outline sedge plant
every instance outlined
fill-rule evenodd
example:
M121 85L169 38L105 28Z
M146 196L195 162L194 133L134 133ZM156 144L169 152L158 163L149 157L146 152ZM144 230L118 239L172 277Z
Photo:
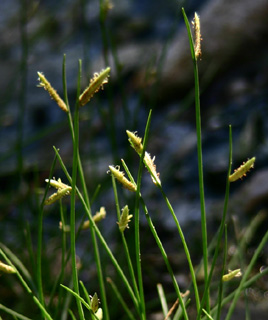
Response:
M252 271L259 255L268 240L268 230L264 235L248 265L243 268L236 268L227 272L228 229L226 220L229 200L230 184L243 177L255 165L255 157L248 160L232 173L232 130L229 126L229 163L226 175L226 186L222 219L216 236L212 244L208 243L203 171L200 101L198 69L198 60L201 54L201 29L199 16L195 14L193 25L194 37L186 13L182 10L188 34L193 65L195 86L195 109L200 202L200 209L203 257L201 262L204 272L203 284L197 282L197 267L193 263L190 244L186 242L185 236L176 213L165 191L165 181L161 181L154 159L146 149L150 149L149 135L152 118L152 109L149 113L143 138L126 128L126 137L137 154L139 161L139 169L135 175L122 158L123 172L118 165L110 165L107 169L111 177L111 183L114 193L116 217L114 225L118 230L122 244L122 252L126 265L121 264L109 245L98 225L106 215L105 204L101 204L99 212L93 216L91 207L95 195L89 195L80 154L79 139L79 128L80 108L85 107L100 89L109 86L110 67L106 68L93 76L87 88L81 93L80 82L83 64L79 61L76 100L73 111L69 106L64 55L62 72L64 98L60 97L42 72L38 72L39 86L43 87L66 115L68 120L70 136L73 146L72 171L69 172L58 149L54 146L55 158L52 164L43 198L39 208L37 253L34 257L30 236L28 231L29 246L33 263L36 267L34 277L30 276L29 272L14 254L1 243L0 248L0 256L4 261L0 263L0 273L17 276L23 287L36 305L43 319L66 319L68 314L73 319L110 320L110 310L107 283L121 309L122 319L137 319L146 320L148 315L146 294L144 288L144 272L142 262L142 239L140 233L140 213L145 215L151 234L158 247L172 284L175 297L170 305L162 283L158 283L157 288L160 300L159 307L163 309L164 320L190 319L190 308L196 313L196 319L220 319L223 307L228 304L226 320L230 320L241 292L268 272L268 268L264 269L261 273L251 276ZM177 242L182 245L191 278L188 288L181 289L161 238L154 223L155 217L141 191L142 179L145 169L148 171L154 184L171 214L178 233ZM42 270L44 205L54 206L59 203L59 209L62 250L61 267L50 294L49 299L45 299ZM92 242L92 250L97 272L98 288L91 288L90 284L81 281L77 252L77 241L82 230L89 231ZM133 194L134 206L123 202L117 189L117 181L129 192ZM101 254L105 254L111 262L121 283L116 283L112 276L107 273ZM107 55L108 42L105 37L105 19L103 2L100 1L102 13L102 35L105 39L104 61L108 62ZM239 277L241 279L237 289L226 295L225 284ZM29 319L29 318L1 304L0 309L18 319ZM56 161L60 165L66 181L53 177ZM126 234L129 228L134 228L134 251L130 248ZM79 200L88 221L79 221L77 206ZM215 265L223 254L223 261L220 275L215 272ZM70 211L66 213L63 203L63 198L70 202ZM71 262L71 277L67 279L66 265ZM47 196L49 186L56 189L52 196ZM217 294L216 303L211 300L212 292ZM57 299L56 307L52 307L54 299ZM66 223L69 215L70 225ZM77 303L71 305L71 299ZM113 135L112 144L116 143Z

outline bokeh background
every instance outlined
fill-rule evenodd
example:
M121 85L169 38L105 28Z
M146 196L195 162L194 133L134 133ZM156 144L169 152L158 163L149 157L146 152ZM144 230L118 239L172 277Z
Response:
M82 59L82 88L86 87L93 74L108 66L112 67L109 83L89 104L81 109L80 148L90 196L101 183L101 190L93 204L93 211L104 205L108 215L101 227L113 249L120 252L120 246L117 241L115 208L110 176L106 174L110 164L120 164L120 159L124 158L133 174L137 174L138 158L129 146L125 130L132 130L143 136L149 109L153 110L148 150L153 155L165 190L183 227L196 264L201 256L200 206L199 202L192 61L185 27L181 12L183 6L190 20L196 10L200 16L202 37L202 57L199 61L205 186L209 239L211 240L218 227L222 213L228 160L228 125L233 126L233 168L249 158L256 156L255 169L244 179L232 185L228 215L230 224L230 257L234 252L239 236L255 217L259 217L253 236L248 242L245 253L250 257L267 227L268 179L268 90L268 27L267 22L268 4L266 0L149 1L103 0L61 0L57 1L5 0L0 2L0 186L0 241L12 249L27 266L31 265L27 249L30 230L34 249L36 244L37 209L54 156L53 146L57 147L66 165L71 169L72 157L72 144L66 116L42 88L38 88L37 71L43 72L56 90L62 96L62 60L65 53L69 102L72 109L75 104L78 60ZM149 207L175 269L181 286L186 288L189 277L173 221L149 177L145 173L142 186L144 197L148 199ZM165 268L143 217L141 217L142 231L142 249L147 297L151 304L152 319L157 319L155 287L161 271L166 287L170 285L165 274ZM44 261L46 276L53 279L57 270L60 235L58 227L59 215L57 205L46 209L44 223L45 254ZM93 280L96 272L90 253L90 236L82 234L78 249L82 262L81 277L85 283L93 283L89 289L97 291ZM25 311L22 289L13 280L0 277L0 297L10 307ZM267 286L264 281L247 292L252 304L252 314L263 320L267 311ZM121 189L122 205L133 203L133 198ZM258 268L267 265L267 246L258 263ZM112 268L107 260L107 275L116 277ZM118 319L125 318L114 309L111 314ZM54 174L65 179L58 165ZM243 306L237 315L243 319ZM50 291L49 282L45 290Z

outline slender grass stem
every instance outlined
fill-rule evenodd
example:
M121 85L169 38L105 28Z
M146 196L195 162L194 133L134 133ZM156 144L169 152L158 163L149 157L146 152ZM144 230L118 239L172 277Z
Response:
M141 260L140 247L139 223L139 207L140 193L141 181L143 166L143 161L147 144L150 125L151 120L152 110L150 110L147 121L145 131L143 145L143 149L142 153L140 157L139 167L137 181L137 187L135 201L135 213L134 217L135 221L135 242L136 260L137 272L139 289L140 297L140 305L141 309L142 319L143 319L147 318L146 317L144 294L142 276Z
M119 302L120 302L128 317L128 319L135 320L135 318L133 314L130 309L129 309L127 304L125 302L121 294L120 293L120 289L119 291L115 284L112 280L111 278L107 278L107 282L111 285L112 289L116 296Z
M231 320L230 319L235 307L238 300L248 277L258 257L268 240L268 231L267 231L262 239L262 240L255 251L255 252L248 266L243 275L238 288L236 290L226 317L225 319L227 320Z
M26 290L32 297L33 300L37 305L45 318L49 320L53 320L49 314L46 309L43 305L33 293L31 289L23 278L19 271L18 270L8 258L1 248L0 250L0 254L8 263L8 264L16 269L16 274L20 281L22 285Z
M138 301L140 301L140 297L136 280L134 271L133 266L129 252L128 246L127 242L125 238L124 232L121 232L121 235L124 248L127 261L130 275L133 285L134 291L137 297ZM120 219L120 208L117 190L115 180L114 175L111 175L114 194L116 207L118 222Z
M170 264L167 255L160 239L156 231L152 221L150 217L146 206L142 197L141 196L140 201L142 206L145 213L145 216L147 220L148 224L153 235L159 248L163 258L165 262L169 273L173 284L180 303L180 305L182 308L183 315L185 320L189 319L188 318L187 312L185 306L177 281Z
M15 319L27 320L31 320L31 319L18 313L11 309L4 306L5 305L0 304L0 310L2 310L7 313L11 315Z
M214 269L219 252L220 244L224 230L225 222L227 213L229 198L229 193L230 187L229 176L231 172L232 158L232 129L230 125L229 128L229 157L228 170L226 180L225 200L224 201L223 215L222 217L216 245L214 254L208 278L206 283L205 284L204 296L203 296L198 314L197 320L199 320L201 316L202 309L205 302L206 294L209 290L209 288L211 281Z
M193 63L194 70L195 92L195 99L196 121L197 147L198 159L199 186L200 197L201 217L202 238L203 252L204 274L204 280L207 284L208 276L208 262L207 239L206 212L205 207L204 182L203 173L202 148L201 122L200 105L200 99L199 84L198 69L197 60L195 55L194 46L192 35L188 19L183 8L182 11L187 29ZM206 294L206 309L208 313L210 309L209 292L209 287Z
M93 219L91 215L83 197L78 188L76 188L76 192L86 212L91 225L92 225L98 237L106 252L110 258L113 264L121 278L127 289L132 300L137 311L139 310L138 302L132 289L122 269L118 263L112 252L107 244L100 231ZM58 150L54 147L54 150L59 161L63 171L67 178L70 183L72 183L72 179L67 170L59 154Z
M95 231L90 223L90 229L93 246L96 265L100 289L100 294L102 303L102 307L104 312L104 319L109 320L109 311L107 303L106 293L102 268L101 263L98 246L96 238ZM62 71L63 77L64 99L69 111L68 114L69 125L72 137L73 145L75 142L75 134L72 117L69 106L67 93L66 72L66 67L65 69L66 61L66 57L64 54L63 60L63 64ZM89 211L89 214L92 216L91 208L86 184L79 151L78 147L77 154L77 163L79 176L82 186L85 201ZM79 95L80 87L77 93L77 100Z
M78 83L77 86L77 101L75 106L74 121L74 131L73 152L72 175L72 186L71 199L70 222L70 236L71 240L70 244L71 250L72 274L74 290L79 296L79 291L78 276L76 260L76 252L75 243L76 239L75 226L75 193L77 177L78 158L79 138L79 99L78 101L80 90L81 66L81 61L79 61ZM80 299L76 299L80 319L84 319L84 315Z
M225 225L225 233L224 250L224 254L222 268L221 276L219 284L218 297L217 301L218 307L216 320L220 320L221 308L222 304L223 290L223 283L222 278L224 274L225 270L227 255L227 225Z

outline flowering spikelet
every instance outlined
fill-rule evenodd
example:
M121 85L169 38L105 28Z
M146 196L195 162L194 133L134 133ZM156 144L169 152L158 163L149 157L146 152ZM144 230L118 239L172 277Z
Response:
M127 205L122 209L122 213L120 217L119 222L116 223L119 225L119 229L122 233L127 228L129 228L128 224L130 221L130 220L133 216L134 215L129 215L129 210Z
M254 157L250 159L246 162L242 162L244 163L237 169L235 169L233 174L229 176L229 181L232 182L233 182L239 179L240 178L242 179L243 176L246 176L246 173L252 168L254 168L254 165L256 158Z
M96 214L92 217L95 223L96 223L102 220L106 217L106 212L105 207L102 207L101 206L100 211L96 212ZM89 228L90 222L89 220L88 220L84 222L82 228L84 230Z
M130 191L135 192L136 192L136 185L135 185L126 178L124 177L124 173L119 170L119 167L109 166L110 171L119 182L126 188Z
M90 306L93 312L96 313L98 309L99 303L99 301L97 293L95 292L93 296L92 298L91 296L91 301Z
M38 81L40 82L38 86L41 87L42 87L46 90L47 90L51 97L58 105L63 111L68 112L68 109L65 103L60 97L57 92L51 85L50 83L46 78L41 72L37 72L38 76L39 76Z
M161 185L161 182L159 176L160 174L156 172L156 167L154 163L155 157L151 158L150 154L147 152L145 152L144 161L145 164L147 168L151 175L153 181L157 186L157 184Z
M135 132L131 132L127 130L126 129L127 136L128 134L129 139L128 139L131 145L138 154L141 155L143 150L143 144L141 143L142 139L143 138L138 137Z
M196 59L201 57L201 43L202 37L201 39L200 24L200 19L197 13L196 12L193 20L192 23L194 30L194 39L195 37L194 45L195 57Z
M228 274L227 274L222 277L222 281L227 282L225 281L229 281L235 277L241 277L242 275L241 269L237 269L232 271L230 269L228 272Z
M110 67L109 67L104 70L103 70L99 73L94 73L94 75L92 79L91 78L90 83L89 85L80 96L79 99L80 106L83 106L90 101L94 94L98 92L100 88L103 89L103 85L107 83L108 83L108 76L110 71Z
M12 273L16 273L16 269L12 266L6 264L0 261L0 274L2 273L6 273L10 274Z
M47 205L53 204L55 202L65 196L70 194L72 187L65 184L61 182L61 181L60 177L58 180L52 179L48 180L47 178L45 181L55 188L58 189L56 193L52 194L49 198L45 200L44 204Z

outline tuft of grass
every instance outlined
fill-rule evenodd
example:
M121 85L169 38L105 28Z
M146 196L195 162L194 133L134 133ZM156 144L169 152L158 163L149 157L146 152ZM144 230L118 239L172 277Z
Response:
M125 128L131 146L139 156L139 168L133 175L132 170L122 158L121 162L128 179L117 166L110 165L111 182L113 190L117 222L114 220L122 247L121 258L117 257L99 225L96 218L92 214L92 202L98 201L99 185L94 195L89 194L80 153L79 139L80 107L90 102L93 97L105 83L108 91L110 120L109 128L113 155L116 162L118 152L116 144L115 123L115 113L108 76L110 69L108 65L108 31L105 23L110 1L100 0L100 20L104 50L104 56L107 66L100 74L95 74L87 89L81 94L80 82L82 71L82 63L79 59L78 68L76 101L72 109L69 104L65 69L66 59L64 54L62 68L63 100L40 72L39 77L42 84L65 113L69 124L69 128L73 149L72 163L70 173L58 149L54 146L55 157L52 163L43 197L38 209L37 247L33 246L29 224L26 230L27 248L33 270L32 276L19 257L3 244L0 243L1 271L9 277L16 275L22 287L32 299L43 319L67 319L68 314L73 319L110 319L111 309L110 301L111 295L118 301L121 309L117 314L122 314L122 318L147 320L148 311L148 299L144 284L145 273L142 261L143 240L140 234L140 214L144 214L152 236L156 243L173 286L174 294L170 301L161 283L165 280L160 277L157 287L159 298L158 308L162 310L166 320L190 319L194 311L197 319L221 319L223 307L229 304L225 320L230 320L242 292L263 276L268 273L268 268L250 277L258 257L268 240L268 230L264 235L249 263L241 258L245 248L245 238L253 237L257 225L263 219L261 215L254 219L240 242L236 260L241 264L242 276L238 286L228 294L226 280L233 281L232 272L226 278L226 265L232 265L233 261L228 261L227 253L228 247L228 235L227 218L230 188L230 182L234 182L253 166L255 156L245 163L231 175L232 159L232 129L229 125L229 155L223 211L217 234L212 242L208 243L202 152L202 140L198 62L201 52L200 18L195 14L193 36L186 13L182 11L188 35L193 66L195 86L195 108L201 223L202 259L199 266L195 266L191 254L191 244L186 242L185 234L165 190L165 181L160 181L160 174L156 171L155 157L151 157L146 148L150 149L150 126L152 119L152 110L149 112L143 138ZM155 217L147 203L148 199L142 190L142 178L146 174L144 168L149 172L156 189L166 205L177 229L177 239L182 245L190 273L189 289L182 292L163 242L154 223ZM45 215L44 206L47 204L57 206L61 223L61 230L58 236L61 244L60 266L54 279L49 279L53 284L50 292L46 291L44 275L44 257L46 253L43 236ZM92 277L88 281L83 278L77 253L81 249L78 243L82 232L88 232L88 237L91 237L90 250L81 254L89 256L97 277L97 288L92 285ZM57 163L71 186L66 191L60 181L53 178ZM0 303L0 309L14 318L25 320L31 319ZM58 190L52 201L46 201L49 186L52 178ZM132 197L125 198L117 189L117 179L126 188L125 193L131 191ZM204 279L200 284L197 280L197 272L201 266L204 271ZM19 139L18 160L20 172L23 164L21 156L21 143ZM215 272L217 262L222 264L220 272ZM63 202L63 196L70 193L70 198ZM87 218L87 228L83 228L85 217ZM109 259L113 267L113 272L106 260ZM128 112L126 104L124 111L126 119ZM129 233L128 228L134 228L134 233ZM21 97L22 110L25 97ZM84 213L81 219L79 213L81 209ZM67 229L68 219L71 225ZM23 42L26 51L27 43ZM222 262L218 260L223 256ZM106 205L101 203L99 207Z

